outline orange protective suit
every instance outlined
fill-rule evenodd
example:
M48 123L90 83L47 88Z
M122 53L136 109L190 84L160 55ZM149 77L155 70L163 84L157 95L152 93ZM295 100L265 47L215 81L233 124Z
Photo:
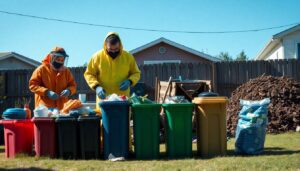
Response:
M75 93L76 91L76 84L72 75L69 69L65 67L61 68L63 69L56 70L50 65L51 56L49 53L45 58L42 63L33 73L29 82L29 88L34 94L35 92L35 107L38 107L40 105L44 105L49 108L57 108L60 110L64 107L64 103L68 101L68 97L60 97L60 98L56 100L52 100L46 96L46 94L47 90L51 90L59 95L63 90L68 89L71 91L71 95Z

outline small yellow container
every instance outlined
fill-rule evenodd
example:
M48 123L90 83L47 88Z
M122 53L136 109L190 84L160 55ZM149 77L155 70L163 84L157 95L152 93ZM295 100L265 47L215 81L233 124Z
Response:
M226 125L226 106L228 102L227 97L223 97L217 96L219 97L200 97L194 98L193 103L197 104L196 105L197 117L197 148L198 154L202 157L216 156L221 155L225 155L227 148Z

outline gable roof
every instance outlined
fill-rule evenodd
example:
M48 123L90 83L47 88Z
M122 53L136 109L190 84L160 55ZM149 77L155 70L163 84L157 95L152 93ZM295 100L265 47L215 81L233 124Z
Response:
M184 51L186 51L195 55L211 61L218 62L216 61L221 61L221 59L217 58L199 51L193 49L180 44L173 41L167 39L163 37L160 38L155 40L142 46L141 46L130 51L130 53L134 54L142 51L153 46L163 42L164 43L168 44Z
M0 61L12 57L16 58L23 62L35 67L38 67L41 63L39 62L24 56L14 52L0 52Z
M278 39L283 37L287 35L295 32L300 30L300 24L299 24L295 26L285 30L274 35L273 36L272 38L274 39Z
M272 36L271 38L265 46L259 53L255 59L257 60L261 60L265 59L266 55L275 47L279 45L281 39L284 37L297 31L300 31L300 24L299 24L295 26L278 33Z

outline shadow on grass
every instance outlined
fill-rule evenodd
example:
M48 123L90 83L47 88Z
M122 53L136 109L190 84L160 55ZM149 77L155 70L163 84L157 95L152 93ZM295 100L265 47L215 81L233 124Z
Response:
M265 147L263 154L261 155L283 155L296 154L300 154L300 150L290 150L283 148L271 147L267 147L266 149Z
M192 152L192 156L190 157L177 157L169 158L166 152L160 152L159 157L160 158L154 159L136 159L134 153L129 153L129 158L125 161L129 162L142 161L168 161L179 160L192 159L207 160L220 157L252 157L278 155L283 155L300 154L300 150L290 150L285 148L279 147L265 147L263 153L258 155L253 155L237 154L234 150L234 149L227 150L227 152L225 156L216 155L214 156L203 157L199 156L196 150L193 150ZM36 168L32 167L33 168L22 168L8 169L11 170L37 170L46 171L50 169L44 169ZM0 170L4 170L4 169L0 167ZM0 151L5 150L0 148ZM102 157L100 160L104 160Z
M0 166L0 170L16 171L22 171L20 170L25 171L53 171L49 169L35 168L37 167L23 168L11 168L13 169L1 168Z
M279 155L287 155L296 154L300 154L300 150L290 150L285 148L279 147L268 147L264 148L264 150L262 154L256 155L252 155L238 154L234 152L236 151L232 150L228 150L227 152L227 156L237 156L241 157L262 156Z
M300 150L290 150L285 148L277 147L266 147L263 152L262 154L256 155L246 155L238 154L233 150L227 150L227 154L224 156L216 155L214 156L202 157L198 155L197 151L193 151L193 155L192 158L195 159L203 159L203 160L216 158L219 157L253 157L262 156L279 155L287 155L296 154L300 154ZM170 160L174 160L174 159L175 158L168 158L166 153L164 152L162 153L160 153L160 157L158 160L166 161ZM175 160L177 159L190 159L188 158L176 158ZM136 159L130 159L134 161Z
M191 159L195 159L195 157L197 153L197 151L192 151L192 153L193 153L191 157L168 157L168 154L165 152L161 152L159 153L159 157L155 159L143 159L145 158L141 159L135 158L134 152L133 154L132 152L129 156L129 158L125 161L127 162L144 161L167 161L180 160Z

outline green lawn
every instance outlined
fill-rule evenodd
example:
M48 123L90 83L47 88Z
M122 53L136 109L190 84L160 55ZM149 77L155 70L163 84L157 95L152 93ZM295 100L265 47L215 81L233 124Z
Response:
M99 160L92 160L88 161L80 160L62 160L43 158L36 159L35 157L20 156L15 159L6 159L4 156L4 147L2 146L0 150L0 170L5 169L20 169L24 168L45 170L121 170L273 170L300 170L300 133L285 133L287 134L273 135L267 135L264 154L259 156L236 156L234 153L234 141L232 138L228 144L228 155L223 157L218 157L207 159L196 158L183 160L166 160L166 159L151 161L141 161L131 160L123 162L114 162ZM164 146L161 146L161 150L164 151ZM196 145L194 143L194 150L196 149Z

